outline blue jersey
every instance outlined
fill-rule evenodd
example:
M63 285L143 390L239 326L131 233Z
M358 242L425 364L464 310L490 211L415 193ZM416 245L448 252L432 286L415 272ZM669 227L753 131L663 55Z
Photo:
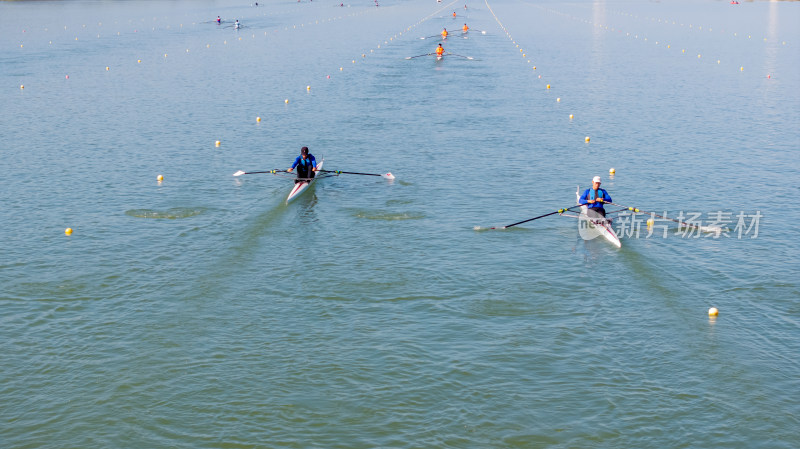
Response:
M316 163L315 158L312 154L308 153L308 158L304 160L302 157L302 155L298 156L294 162L291 167L293 169L297 166L301 164L308 167L309 163L313 168L316 168Z
M588 208L603 208L603 203L588 203L588 200L592 200L596 199L596 195L597 193L597 198L602 199L606 203L612 202L610 195L603 189L598 189L596 193L595 190L590 188L585 191L581 196L579 200L579 204L583 205L587 205Z

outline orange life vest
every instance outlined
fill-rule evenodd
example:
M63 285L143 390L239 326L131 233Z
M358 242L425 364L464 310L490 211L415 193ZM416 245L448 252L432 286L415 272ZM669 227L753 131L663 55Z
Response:
M444 48L442 47L437 47L436 52L437 56L442 56L444 52Z

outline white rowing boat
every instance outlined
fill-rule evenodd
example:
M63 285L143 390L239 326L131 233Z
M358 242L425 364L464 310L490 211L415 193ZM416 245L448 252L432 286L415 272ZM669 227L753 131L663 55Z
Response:
M291 202L312 185L316 179L315 177L308 180L295 183L293 188L287 198L286 201L287 204ZM319 162L317 163L317 167L318 171L321 170L324 162L324 158Z
M581 205L579 217L579 232L584 239L589 240L598 236L602 236L618 248L621 248L621 243L611 225L611 219L607 219L601 216L594 217L589 215L589 211L587 205ZM576 204L579 204L580 196L580 190L578 186L576 193Z

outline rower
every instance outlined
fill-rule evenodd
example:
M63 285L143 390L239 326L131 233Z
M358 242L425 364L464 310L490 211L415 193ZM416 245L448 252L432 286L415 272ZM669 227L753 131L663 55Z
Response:
M436 49L436 53L437 57L442 57L445 51L445 49L443 48L441 43L439 43L437 48Z
M453 15L454 19L456 16L456 12L454 11L452 15Z
M301 154L296 159L292 165L287 171L291 173L294 168L297 167L297 178L294 183L309 181L312 178L314 178L317 167L315 157L309 153L308 147L301 147Z
M443 29L442 33L441 31L442 39L446 39L448 35L448 30L447 32L446 28L443 28Z
M234 24L234 28L237 29L241 28L240 27L240 24L237 18Z
M221 24L221 19L219 15L216 20L217 23L220 24Z
M463 33L467 33L469 29L469 28L466 23L465 23L462 29Z
M592 217L592 215L606 217L606 212L603 207L603 203L611 203L612 199L606 190L600 188L601 183L601 179L599 176L595 176L592 181L592 188L587 189L581 196L578 202L582 205L587 205L587 215Z

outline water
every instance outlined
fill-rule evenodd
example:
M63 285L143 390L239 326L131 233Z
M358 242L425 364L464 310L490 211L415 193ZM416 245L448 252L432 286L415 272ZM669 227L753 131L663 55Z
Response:
M0 270L0 439L5 447L795 447L800 432L798 299L796 222L799 74L800 4L793 2L543 2L508 0L481 2L383 1L378 9L365 2L340 8L323 2L263 2L260 8L232 2L2 2L0 65L2 220ZM505 225L571 205L576 184L584 188L598 174L615 201L658 213L732 213L729 237L681 237L676 228L622 238L622 248L579 237L574 220L553 216L499 232L473 229ZM286 169L303 145L332 169L395 174L395 182L361 175L323 179L294 203L283 204L291 183L273 175L230 176L237 170ZM464 40L455 33L444 45L449 52L476 58L404 58L432 52L442 27L457 29L466 21L473 30ZM737 238L736 215L762 213L758 230ZM236 17L247 27L238 31L225 27ZM711 305L721 309L716 321L706 315Z

